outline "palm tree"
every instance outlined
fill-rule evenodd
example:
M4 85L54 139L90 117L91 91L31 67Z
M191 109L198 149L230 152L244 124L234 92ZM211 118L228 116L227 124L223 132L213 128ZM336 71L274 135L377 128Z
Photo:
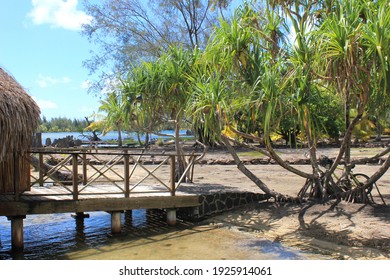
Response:
M134 68L125 82L124 91L124 95L127 103L133 103L134 97L137 97L137 106L136 121L139 130L158 135L163 135L159 132L162 124L173 123L175 130L174 135L167 135L173 137L178 161L176 166L178 167L177 177L180 178L184 171L187 164L182 156L183 152L180 142L180 130L185 119L186 115L185 105L189 96L188 87L188 78L193 65L197 58L198 50L186 51L181 48L172 47L169 52L160 57L157 61L146 62Z
M362 119L370 104L380 99L382 103L386 104L390 98L388 82L389 74L389 63L387 59L389 52L390 13L387 1L368 1L353 0L337 2L331 13L323 15L324 20L319 30L320 36L319 50L323 55L323 75L330 77L329 83L333 85L337 94L343 97L345 106L345 123L346 129L342 145L339 154L329 172L325 182L325 185L343 157L346 163L350 163L350 156L351 136L354 128ZM377 179L390 167L390 155L384 165L373 177ZM351 114L352 107L356 108L355 117L351 120ZM375 182L372 177L369 183Z
M191 70L192 65L197 58L197 52L196 48L193 52L185 51L181 48L171 48L170 52L160 58L160 62L162 65L162 69L160 87L159 94L160 92L160 103L163 108L161 111L168 117L170 121L174 123L175 131L174 135L175 147L177 155L177 179L179 179L184 172L187 165L183 156L183 151L180 142L180 131L182 123L185 117L185 106L189 97L188 86L188 76Z
M125 114L123 97L115 92L113 92L107 95L106 99L102 100L98 110L99 112L105 114L94 114L98 119L91 124L88 128L97 128L97 127L101 129L103 134L104 135L111 131L116 130L118 133L118 146L122 147L123 143L122 142L122 129L124 128L126 121L126 114Z
M175 47L157 60L143 63L132 70L126 82L125 100L137 105L136 122L144 131L155 132L163 122L174 122L175 128L176 154L182 154L179 138L179 133L183 120L187 118L209 139L223 142L231 153L239 168L266 193L274 197L283 197L277 192L272 190L244 166L231 145L231 141L245 146L249 140L266 147L249 146L275 160L280 166L308 180L314 187L315 197L324 198L330 177L343 158L348 164L351 137L353 129L367 110L367 105L381 98L389 102L388 73L389 12L383 0L371 4L362 0L354 0L349 2L317 1L266 1L264 9L258 12L246 3L237 11L230 23L221 20L221 27L217 28L210 42L204 51L195 50L191 53ZM328 103L339 104L339 99L343 99L346 116L344 138L339 154L324 180L318 164L316 145L326 119L321 109ZM305 172L287 163L275 152L271 138L286 118L290 119L293 127L298 127L306 138L305 144L309 147L312 172ZM390 162L390 158L365 185L372 184L389 168ZM179 175L183 172L186 164L183 158L178 159ZM351 107L356 107L356 117L350 120ZM287 34L294 34L293 41L282 40ZM139 96L138 101L134 103L134 98ZM324 97L331 101L323 102Z
M244 167L224 135L226 128L239 138L230 140L239 142L240 138L266 145L267 150L255 149L272 158L284 168L311 181L315 189L315 196L322 198L327 196L325 189L329 179L345 153L345 162L349 161L350 138L353 128L359 121L371 100L372 88L380 97L389 98L387 85L388 67L384 52L388 52L388 28L385 20L388 16L387 6L381 1L372 6L366 1L355 0L327 7L328 2L309 1L303 4L299 1L267 1L265 10L261 13L254 12L249 5L244 5L236 14L230 23L223 22L204 52L202 66L196 71L193 83L194 93L189 103L189 111L193 111L193 120L208 133L217 132L213 137L224 141L241 171L247 174L262 190L273 196L280 195L267 188L262 181ZM323 97L338 100L340 96L344 101L346 116L346 129L339 155L324 181L320 180L321 173L319 169L316 148L317 139L324 125L320 109ZM304 133L309 150L312 172L303 172L283 161L274 150L270 138L280 124L284 116L289 117ZM296 38L289 44L282 45L281 36L288 24ZM256 127L255 122L260 122L263 130L261 138L248 129ZM350 109L353 106L357 108L357 116L350 122ZM238 122L244 120L249 124L242 127L247 131L239 131ZM379 171L377 178L388 168L388 160ZM281 18L281 14L285 15L289 22ZM336 96L330 93L336 88Z
M280 82L276 80L280 75L277 70L276 55L279 50L278 44L273 40L278 38L277 26L272 25L271 31L259 29L263 19L246 4L237 13L230 23L221 21L221 28L217 29L212 42L208 45L194 74L192 84L193 95L188 104L188 111L193 112L193 122L213 139L224 143L233 157L239 169L261 189L266 193L272 196L281 196L280 194L272 190L259 178L244 166L230 143L231 139L226 136L226 130L232 131L243 138L264 142L260 138L252 135L253 129L257 126L249 124L260 121L265 115L266 108L272 108L265 105L271 100L275 101L279 99L273 99L272 94L277 92L276 85ZM246 120L249 125L246 126L247 131L237 131L238 115ZM258 150L270 157L270 153L264 150ZM276 16L273 23L277 23ZM264 73L278 75L271 76ZM267 124L271 125L271 118ZM271 17L271 13L266 15Z

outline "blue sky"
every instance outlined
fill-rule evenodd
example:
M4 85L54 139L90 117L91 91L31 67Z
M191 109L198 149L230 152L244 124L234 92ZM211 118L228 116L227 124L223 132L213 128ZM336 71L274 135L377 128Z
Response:
M0 66L14 77L36 101L41 109L41 115L49 119L56 117L64 117L81 119L96 112L99 106L99 98L88 92L88 81L93 79L86 68L82 66L83 62L91 57L90 53L96 46L89 43L86 37L81 35L81 24L89 21L90 17L83 12L81 0L0 0Z
M65 2L61 0L20 0L16 1L0 0L1 5L0 12L0 66L14 77L36 101L41 109L41 114L49 119L55 117L83 118L97 111L99 104L99 98L88 92L88 82L91 78L87 69L82 66L82 62L90 57L90 51L94 48L80 32L80 25L91 19L81 10L82 6L79 0L69 0Z

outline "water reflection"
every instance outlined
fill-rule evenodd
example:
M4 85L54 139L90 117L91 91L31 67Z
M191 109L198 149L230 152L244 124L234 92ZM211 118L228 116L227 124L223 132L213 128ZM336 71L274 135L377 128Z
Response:
M259 240L251 241L247 246L253 249L257 249L265 254L269 254L273 255L279 260L295 260L304 259L301 252L297 250L283 246L281 243L263 239L264 240Z
M76 232L75 241L78 246L84 246L86 243L85 224L84 225L85 218L83 217L75 217L76 228ZM87 218L89 218L88 216Z
M2 241L2 246L0 249L0 259L13 259L17 257L19 259L58 259L70 250L78 248L93 246L97 246L107 241L107 233L110 229L110 214L102 212L91 213L91 217L83 220L79 219L75 219L69 214L35 215L27 216L24 222L24 233L25 249L22 257L11 254L11 235L10 223L5 219L0 222L0 237Z
M23 253L15 254L11 252L10 222L4 217L0 217L0 259L38 259L42 260L57 259L191 259L298 259L307 258L307 254L284 247L278 243L261 240L253 236L237 233L224 229L218 229L211 226L181 221L174 227L169 227L166 222L165 212L156 210L133 210L122 213L122 233L111 235L111 217L109 213L103 212L96 212L88 213L91 217L83 219L75 219L69 214L35 215L27 216L24 222L24 231L25 249Z
M139 209L141 210L126 211L122 216L122 233L118 235L111 235L111 217L109 213L103 212L98 212L88 213L90 217L84 219L72 217L70 213L61 214L39 215L28 215L24 221L24 252L20 254L13 254L11 251L11 226L9 221L4 217L0 217L0 259L60 259L67 258L66 254L72 251L88 249L93 248L128 238L137 238L148 235L162 233L171 229L166 225L163 211ZM179 227L183 228L191 225L184 222Z

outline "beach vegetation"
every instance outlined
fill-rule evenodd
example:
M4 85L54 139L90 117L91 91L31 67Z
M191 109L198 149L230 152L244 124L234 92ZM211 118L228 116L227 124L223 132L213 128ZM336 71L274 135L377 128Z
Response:
M306 182L296 199L301 200L308 196L321 200L334 198L357 202L368 202L376 181L390 168L390 148L386 149L374 157L387 156L385 162L371 177L359 182L352 174L351 148L353 139L366 140L376 132L380 138L388 124L390 103L389 86L389 73L390 13L389 5L386 0L370 1L359 0L343 1L268 1L245 2L235 10L234 16L228 19L220 18L213 31L201 38L188 37L190 44L174 43L147 58L139 55L140 61L121 73L121 97L125 105L127 122L136 124L138 131L156 133L163 124L170 123L175 127L174 139L177 154L182 154L178 133L183 126L190 127L200 141L207 145L225 145L240 170L264 192L278 200L290 199L283 194L271 189L244 165L235 149L236 145L248 147L262 154L293 174L305 178ZM311 167L310 171L300 169L283 160L275 150L275 142L282 138L289 147L305 147ZM322 160L317 150L319 141L325 137L339 145L338 155L333 160ZM340 167L344 168L344 179L334 182L333 176ZM178 157L179 174L184 170L186 162Z

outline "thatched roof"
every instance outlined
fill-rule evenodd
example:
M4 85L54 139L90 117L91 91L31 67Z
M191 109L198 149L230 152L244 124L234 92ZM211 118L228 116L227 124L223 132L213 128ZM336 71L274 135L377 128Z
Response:
M16 151L22 152L26 151L31 144L32 133L36 130L40 113L40 109L36 103L26 92L18 82L1 68L0 69L0 162L8 155Z

